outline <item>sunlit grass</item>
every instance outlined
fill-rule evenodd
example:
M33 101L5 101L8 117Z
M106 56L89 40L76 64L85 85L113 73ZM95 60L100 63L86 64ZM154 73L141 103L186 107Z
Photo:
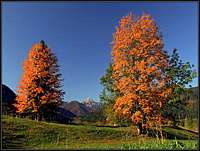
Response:
M53 123L42 122L38 122L27 119L24 119L7 116L2 116L3 128L3 148L7 148L40 149L126 149L124 150L131 149L197 149L197 139L193 140L183 140L167 139L162 142L155 138L136 136L133 128L127 127L118 128L104 127L99 127L88 125L69 125ZM189 132L185 132L184 131L167 128L166 129L171 135L177 133L181 136L185 136L181 133L185 133L185 135L189 135L194 138L197 136Z

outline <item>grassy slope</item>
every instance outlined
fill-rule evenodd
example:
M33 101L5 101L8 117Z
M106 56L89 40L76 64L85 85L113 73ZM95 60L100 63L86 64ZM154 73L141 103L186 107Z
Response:
M38 148L42 149L46 148L51 149L85 149L89 148L104 149L138 149L157 148L162 149L177 148L181 149L185 148L192 149L197 149L197 140L179 140L178 144L173 140L165 140L163 144L159 142L154 138L148 138L138 137L134 136L134 130L130 128L117 128L101 127L82 125L68 125L52 123L42 122L38 122L26 119L22 119L8 116L2 116L3 136L3 148ZM177 135L183 135L182 137L186 136L191 135L191 138L195 138L197 136L195 134L187 132L186 134L183 130L178 130L167 128L164 129L169 132L171 137L173 133Z

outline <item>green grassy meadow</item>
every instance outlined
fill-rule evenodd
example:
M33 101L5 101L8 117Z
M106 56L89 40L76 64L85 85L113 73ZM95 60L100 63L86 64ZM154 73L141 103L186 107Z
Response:
M167 139L164 139L164 141L158 140L155 137L139 136L136 135L136 129L133 127L121 127L117 128L107 127L101 127L89 125L81 125L63 124L51 123L40 121L39 122L28 119L24 119L15 117L7 116L3 115L2 118L2 122L3 136L2 145L3 149L120 149L124 150L131 149L197 149L198 145L198 136L196 133L181 129L176 129L168 127L164 127L163 130L167 135Z

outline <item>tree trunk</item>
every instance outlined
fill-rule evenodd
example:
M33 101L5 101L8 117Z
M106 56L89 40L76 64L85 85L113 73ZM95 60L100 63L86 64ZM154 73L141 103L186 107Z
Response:
M36 113L35 116L35 120L38 121L38 113Z
M175 117L173 117L173 127L176 127L177 126L177 122Z
M142 134L142 129L143 131L142 127L142 123L138 123L137 125L138 135Z
M35 118L36 121L41 121L42 118L41 113L37 112Z
M40 113L38 113L38 121L41 121L42 119L42 114Z

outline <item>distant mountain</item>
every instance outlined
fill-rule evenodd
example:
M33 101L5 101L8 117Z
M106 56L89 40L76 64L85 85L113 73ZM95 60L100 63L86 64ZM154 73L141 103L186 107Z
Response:
M1 85L2 87L2 100L1 98L2 102L2 110L3 114L7 114L11 113L14 114L15 112L15 106L14 108L13 103L15 103L16 94L7 86L3 84Z
M61 106L59 107L68 112L68 117L70 117L74 118L75 116L80 117L86 117L94 114L94 112L98 111L100 108L100 103L96 102L93 100L89 98L87 98L81 102L75 100L68 102L63 102Z
M79 102L74 100L74 101L69 102L65 102L63 105L63 108L69 111L75 115L78 116L84 116L90 113L90 112L89 108L85 105Z
M82 101L82 105L83 104L88 108L90 112L92 112L96 111L99 107L100 103L96 102L92 99L88 97L87 99L86 97L86 99Z

